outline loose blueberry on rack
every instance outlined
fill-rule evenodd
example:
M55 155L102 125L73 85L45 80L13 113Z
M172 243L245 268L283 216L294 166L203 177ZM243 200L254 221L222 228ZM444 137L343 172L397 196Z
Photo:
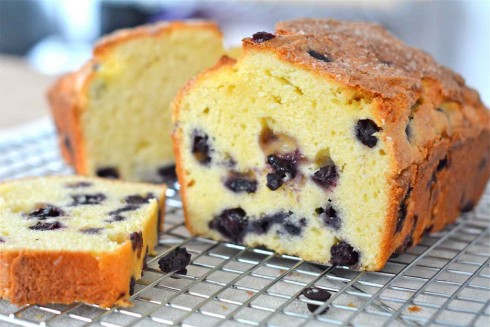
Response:
M61 209L55 206L51 205L42 205L42 206L38 208L27 214L28 219L29 218L37 218L41 220L47 219L47 218L63 216L66 214Z
M187 251L185 247L178 247L158 260L158 264L161 270L166 273L172 272L176 272L180 274L186 274L186 266L190 263L191 255Z
M324 302L331 298L331 293L326 290L316 287L310 287L305 289L304 289L302 293L307 299ZM313 313L314 312L320 307L318 304L308 303L307 306L308 310ZM318 314L323 314L327 312L329 308L328 306Z
M359 254L351 245L344 241L342 241L332 246L331 251L331 257L330 262L333 264L352 266L357 264L359 260Z
M359 141L370 148L376 147L378 141L377 137L373 135L381 130L372 120L368 119L364 119L358 121L355 127L355 134Z

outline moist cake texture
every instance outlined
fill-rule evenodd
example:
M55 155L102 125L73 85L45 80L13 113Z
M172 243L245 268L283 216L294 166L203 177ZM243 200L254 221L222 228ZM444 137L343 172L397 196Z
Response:
M0 186L0 296L17 305L55 303L71 303L77 301L96 304L106 307L114 305L127 306L134 289L135 281L140 278L147 254L153 252L158 240L158 232L163 220L165 193L165 186L134 183L128 183L85 177L42 177L4 182Z
M243 41L243 53L236 61L225 57L214 67L188 82L174 101L174 146L187 226L195 234L256 246L265 246L278 252L299 256L305 260L343 265L365 270L380 270L393 253L400 253L419 242L424 233L440 230L478 202L490 174L490 125L489 112L481 102L477 92L466 86L461 76L438 64L427 54L404 44L377 24L305 19L278 23L275 34L260 32Z
M78 71L62 77L50 90L48 95L57 129L62 153L67 162L74 166L78 174L145 182L172 182L172 175L175 180L174 160L170 137L172 128L170 103L181 86L191 77L214 64L224 52L221 32L215 23L204 21L185 21L181 22L160 23L119 31L101 40L94 48L92 60Z

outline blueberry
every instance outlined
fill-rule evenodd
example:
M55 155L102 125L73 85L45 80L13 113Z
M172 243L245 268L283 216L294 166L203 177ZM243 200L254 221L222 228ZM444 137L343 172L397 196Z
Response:
M437 171L438 172L442 170L446 167L448 163L448 159L447 156L445 157L439 161L439 162L436 169Z
M0 239L0 243L5 243L5 241L1 236Z
M471 212L474 208L475 207L475 203L473 201L469 201L462 205L462 206L460 210L463 213Z
M335 245L331 249L331 257L330 261L332 264L353 266L357 264L359 260L359 254L351 245L344 241L341 241Z
M161 270L166 273L172 272L176 272L181 273L186 267L190 263L191 255L187 251L185 247L180 248L178 247L171 252L166 255L158 260L158 264Z
M337 169L332 160L330 163L322 167L317 171L313 174L312 178L315 183L322 187L326 189L328 189L333 186L337 186L336 185L339 175Z
M160 167L157 171L158 174L161 178L161 182L162 182L168 185L173 185L177 180L176 170L176 166L175 165L171 165L171 166Z
M119 177L119 173L116 167L104 167L102 168L97 169L96 174L98 176L103 178L114 179L118 179Z
M106 198L105 194L100 193L97 193L93 194L79 194L71 195L73 202L71 205L75 206L80 205L94 205L101 204Z
M303 230L303 228L306 224L306 220L305 218L301 218L299 221L299 225L291 222L288 222L284 223L284 229L288 234L293 236L297 236L301 234Z
M316 213L318 213L321 217L322 218L324 223L329 227L330 227L335 230L340 230L341 226L341 220L337 212L331 204L327 204L326 209L320 208L315 209Z
M57 221L49 223L50 222L42 222L38 221L35 225L29 227L30 229L35 230L43 231L61 229L59 228L63 228L63 225L59 222Z
M133 251L137 251L137 257L140 258L142 250L143 244L142 230L138 232L134 232L130 234L130 240L132 245L132 249Z
M238 207L237 208L229 209L224 210L221 214L213 218L213 220L209 222L209 227L218 231L225 237L235 242L240 242L245 234L248 223L248 219L246 216L246 212L242 208Z
M204 165L208 165L212 159L210 155L211 149L208 143L209 139L208 135L202 132L203 131L194 130L193 135L192 152L197 161Z
M66 214L60 208L50 205L44 205L39 208L34 210L28 214L27 215L28 218L37 218L41 220L47 219L47 218L63 216Z
M257 188L257 181L253 179L246 175L242 175L235 173L228 177L224 184L230 190L236 193L255 193Z
M270 190L274 191L281 187L283 183L283 179L282 174L274 173L268 173L266 177L267 181L266 185Z
M314 50L309 49L307 52L310 56L318 60L323 61L327 63L334 61L329 57Z
M283 183L288 181L292 179L296 176L297 172L295 165L295 158L282 158L276 155L270 155L266 158L268 163L272 168L274 172L267 174L267 187L273 191L278 189Z
M101 233L99 232L105 228L84 228L80 229L80 232L86 234L90 234L94 235L99 234Z
M122 207L112 211L108 212L108 215L112 216L110 220L105 220L108 222L114 222L123 221L126 219L125 217L120 215L121 213L136 210L140 208L140 205L136 204L129 204Z
M140 195L130 195L126 197L125 198L125 202L128 204L132 204L136 205L148 203L150 200L151 199L155 198L155 195L152 193L147 193L144 197Z
M307 299L324 302L330 299L331 295L331 293L326 290L316 287L311 287L304 289L302 293ZM308 303L307 306L308 310L313 313L314 311L320 307L320 306L316 304ZM323 314L327 312L329 308L330 307L326 307L323 311L318 314Z
M272 39L276 37L275 35L267 32L261 31L263 32L258 32L253 34L252 37L252 41L256 43L261 43Z
M372 120L368 119L359 120L355 128L355 133L357 138L365 145L371 148L377 145L378 140L376 136L373 135L381 130Z
M69 183L64 186L67 188L84 188L92 186L92 183L83 181L79 182L71 183Z
M145 256L144 256L142 269L146 270L148 268L147 264L147 260L149 252L149 246L147 245L146 247Z
M134 294L134 290L136 282L135 278L133 277L130 278L129 287L129 294L130 296Z
M409 142L410 142L412 135L412 128L411 130L410 120L407 125L406 124L405 133L406 135Z
M403 224L405 220L407 215L408 205L408 200L412 191L412 187L410 186L407 191L400 203L397 220L395 233L396 232L397 233L401 231L403 227Z

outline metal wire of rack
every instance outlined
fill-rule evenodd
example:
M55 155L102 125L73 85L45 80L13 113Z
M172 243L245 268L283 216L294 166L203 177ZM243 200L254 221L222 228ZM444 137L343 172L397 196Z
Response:
M454 224L443 231L426 236L421 243L397 258L392 258L381 272L361 272L338 266L327 266L306 262L296 257L276 254L266 249L255 249L229 243L190 236L183 223L182 212L178 192L169 188L164 232L160 236L156 257L150 257L143 277L136 284L132 307L105 309L81 303L69 305L31 305L18 308L7 301L0 301L0 325L47 326L158 326L173 325L196 326L317 326L344 325L369 326L490 326L490 191L490 187L477 208L472 212L464 215ZM50 123L42 122L19 131L3 134L0 140L0 180L36 175L71 174L71 170L62 163L57 150L54 130ZM186 275L160 272L157 260L178 246L185 246L193 256ZM333 296L324 303L314 303L320 305L313 314L308 311L306 303L313 303L301 294L304 289L313 285L329 291ZM321 314L327 306L328 312Z

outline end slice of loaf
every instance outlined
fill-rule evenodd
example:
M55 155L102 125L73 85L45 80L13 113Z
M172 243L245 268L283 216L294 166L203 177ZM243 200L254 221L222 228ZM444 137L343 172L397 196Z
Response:
M165 186L113 181L95 178L73 177L41 177L3 182L0 186L0 296L18 305L33 304L85 302L107 307L115 305L126 306L130 304L129 299L134 290L135 281L140 278L147 254L153 252L158 240L158 232L163 220L165 195Z
M344 265L367 270L381 270L391 255L419 242L425 232L440 230L478 202L490 175L490 115L475 91L467 87L460 76L435 62L430 56L401 42L378 24L307 19L279 23L275 34L261 32L244 41L243 54L236 60L224 59L215 67L199 75L183 88L174 103L175 128L173 137L179 178L187 225L193 233L252 245L263 245L278 252L299 256L306 260Z
M160 23L119 31L102 39L94 48L92 59L78 71L61 77L49 91L48 97L58 132L62 153L66 161L75 167L77 174L147 182L167 182L175 176L173 155L170 136L172 127L170 103L181 86L191 77L214 64L225 52L222 43L222 35L217 25L209 21L184 21L178 22Z

